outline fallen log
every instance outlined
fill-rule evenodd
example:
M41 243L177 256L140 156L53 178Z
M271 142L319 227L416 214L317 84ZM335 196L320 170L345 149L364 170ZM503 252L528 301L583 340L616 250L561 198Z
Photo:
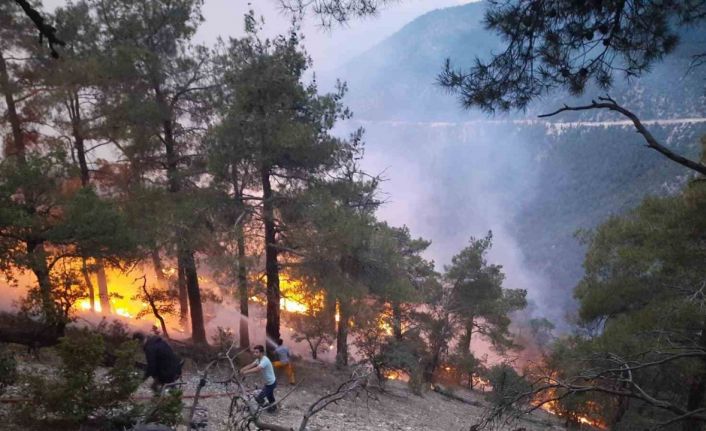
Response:
M49 325L9 313L0 313L0 343L11 343L23 345L33 349L37 349L43 347L49 347L58 344L59 340L64 334L64 325Z

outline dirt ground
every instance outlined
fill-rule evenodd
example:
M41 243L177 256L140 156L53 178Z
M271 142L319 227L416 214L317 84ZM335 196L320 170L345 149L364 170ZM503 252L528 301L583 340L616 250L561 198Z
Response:
M430 390L419 396L413 394L405 382L392 380L387 382L383 391L375 388L357 397L350 397L323 410L310 420L307 430L314 431L324 430L337 431L396 430L413 431L431 430L468 431L482 416L484 408L458 401ZM263 413L263 421L298 429L303 414L312 403L322 396L331 392L349 377L347 373L336 369L332 364L299 360L295 365L298 384L295 388L286 383L286 376L278 375L278 387L275 394L278 399L292 391L281 404L279 410L275 414ZM204 426L200 429L204 431L227 431L230 400L226 393L235 391L235 387L211 382L227 379L229 369L212 369L208 379L209 383L200 391L206 397L199 401L196 417ZM522 430L529 431L564 429L555 417L540 411L517 423L500 425L495 429L506 431ZM55 355L43 354L40 360L24 355L19 368L45 374L53 373L58 364ZM183 380L185 415L188 414L200 377L194 365L186 364ZM470 401L486 404L481 393L456 388L453 394ZM151 395L150 387L151 379L140 385L136 396L147 398ZM256 390L261 384L258 375L246 379L248 389ZM19 396L19 388L11 387L5 393L3 398ZM0 416L12 408L11 404L0 403Z
M370 394L348 399L329 407L310 420L308 430L364 431L371 430L460 430L468 431L482 415L483 408L457 401L432 391L427 391L421 396L414 395L403 381L388 381L383 392L371 389ZM348 375L328 364L305 361L296 362L297 387L283 402L278 412L274 414L264 413L263 421L292 427L297 430L303 415L310 404L326 393L334 391L339 384L347 380ZM227 431L227 420L230 401L229 397L211 397L198 402L205 410L198 413L207 419L206 431ZM512 424L498 426L497 430L558 430L563 429L555 418L545 412L537 412L527 420ZM187 384L183 392L188 395L194 393L199 380L194 371L185 373L184 380ZM458 388L454 394L471 401L484 402L481 394ZM279 399L294 388L286 383L286 377L278 376L279 385L275 393ZM220 394L234 389L218 385L209 384L201 390L203 394ZM246 382L253 388L260 383L256 376ZM192 399L184 399L187 410L192 403ZM219 376L218 370L210 379L217 380ZM146 385L139 390L148 393ZM225 377L226 370L222 369L221 376Z

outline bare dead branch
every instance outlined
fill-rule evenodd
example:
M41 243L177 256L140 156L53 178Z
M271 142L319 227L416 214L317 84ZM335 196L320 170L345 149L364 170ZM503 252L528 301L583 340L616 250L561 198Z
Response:
M34 8L30 4L28 0L15 0L16 3L23 9L25 13L34 23L40 34L40 45L45 37L48 42L49 46L53 58L59 58L59 53L55 50L54 45L65 46L65 42L56 36L56 28L46 23L44 17Z
M333 392L325 395L321 397L309 406L303 417L299 427L299 431L305 431L310 419L318 413L330 405L335 403L357 392L365 387L368 378L370 374L370 370L355 369L350 379L343 383Z
M671 150L660 143L648 130L643 124L636 114L621 106L615 101L607 96L599 98L599 103L594 100L589 105L577 106L565 106L553 112L547 114L539 115L539 118L544 118L554 116L560 113L572 111L582 111L598 109L606 109L612 111L617 112L631 120L638 133L642 135L646 142L648 147L653 149L660 153L669 159L677 163L701 174L706 176L706 165L697 162L675 153Z
M161 328L165 338L170 339L164 318L161 315L153 297L149 292L146 286L147 280L145 275L142 276L134 280L135 282L142 279L142 284L141 288L151 308L154 315L160 323Z

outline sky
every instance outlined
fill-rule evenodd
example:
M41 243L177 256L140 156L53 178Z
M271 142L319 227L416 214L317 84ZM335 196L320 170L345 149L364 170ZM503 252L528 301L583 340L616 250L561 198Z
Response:
M305 45L314 62L314 70L319 71L328 71L344 64L355 56L364 52L394 33L416 17L435 9L469 3L476 0L401 0L399 3L385 7L375 16L356 20L343 27L339 26L328 30L322 29L314 17L306 17L302 30L305 36ZM287 31L291 21L280 9L278 0L205 0L202 12L205 20L196 36L197 42L211 45L220 37L238 37L244 34L243 16L251 7L257 15L265 18L264 35L273 36ZM66 4L67 0L44 0L45 8L49 10Z
M391 35L418 16L435 9L468 3L473 0L404 0L397 4L388 6L374 16L356 20L343 27L339 26L328 30L322 29L315 17L306 17L303 28L306 49L313 58L315 70L326 71L342 65L357 55L367 50ZM203 42L212 43L219 36L238 36L243 34L243 16L251 6L257 14L265 17L265 34L272 35L284 32L289 28L290 18L281 12L278 0L206 0L203 10L205 22L196 38Z
M363 168L374 174L382 173L386 180L382 187L387 202L377 215L395 226L408 225L415 237L422 236L433 241L426 257L434 260L439 270L451 260L451 256L467 245L470 237L482 237L492 228L495 245L491 253L493 262L502 262L508 276L507 287L530 289L530 298L539 303L545 302L542 295L544 280L525 267L524 259L516 242L506 227L506 221L510 216L508 192L499 190L496 168L503 154L515 154L514 161L520 159L517 150L503 152L493 131L482 128L459 125L443 128L428 125L409 132L409 127L399 127L377 124L374 117L366 127L366 153ZM341 68L357 56L372 48L418 17L435 9L462 5L476 0L401 0L382 9L377 15L361 19L327 30L320 27L316 17L306 17L302 27L306 50L312 58L314 71L322 75ZM288 32L291 20L280 9L278 0L205 0L202 11L204 19L194 42L212 45L219 38L244 36L244 15L250 8L265 19L263 35L269 37ZM48 10L64 4L66 0L43 0ZM517 166L506 166L508 172ZM419 149L410 152L410 146Z

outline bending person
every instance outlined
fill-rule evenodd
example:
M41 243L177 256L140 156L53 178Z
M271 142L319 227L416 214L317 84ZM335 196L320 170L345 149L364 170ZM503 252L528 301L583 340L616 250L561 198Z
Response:
M141 343L147 362L144 375L144 381L152 376L153 380L152 388L154 392L159 392L163 385L174 382L181 377L183 362L174 352L170 346L165 340L158 336L154 336L146 337L142 332L136 332L132 337Z
M278 347L274 351L277 355L277 360L273 364L276 369L283 368L287 375L288 381L290 385L295 385L295 374L293 365L291 361L290 354L290 350L283 344L283 340L281 338L277 340Z

